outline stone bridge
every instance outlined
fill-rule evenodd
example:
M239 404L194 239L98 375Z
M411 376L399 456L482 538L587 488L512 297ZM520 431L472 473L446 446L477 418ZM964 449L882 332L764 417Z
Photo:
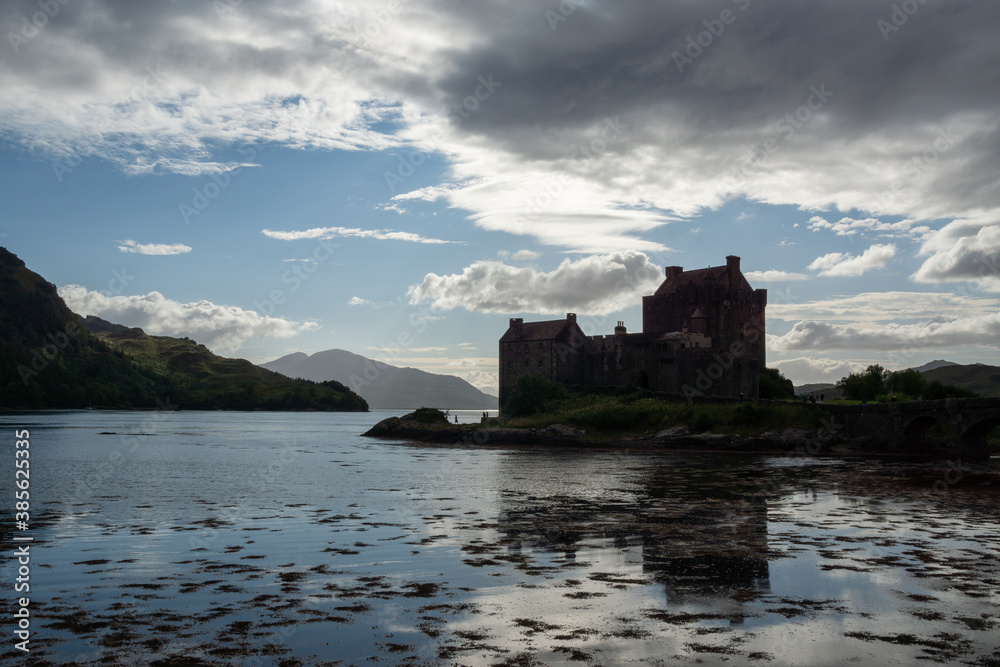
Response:
M938 438L945 438L949 452L970 458L982 458L988 456L986 435L1000 424L1000 398L962 398L859 405L819 405L823 410L830 414L839 433L848 437L870 436L882 443L887 443L901 453L931 449L935 443L928 436L928 431L938 423L947 435L939 434Z

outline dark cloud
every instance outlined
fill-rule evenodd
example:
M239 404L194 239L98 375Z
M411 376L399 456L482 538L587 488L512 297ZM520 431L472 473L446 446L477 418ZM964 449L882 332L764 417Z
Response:
M278 3L260 1L143 3L103 0L70 1L25 43L0 49L0 81L8 93L0 103L0 136L40 153L100 155L137 174L152 170L219 171L215 145L266 140L298 148L365 149L407 143L448 156L456 185L441 194L484 227L534 234L547 243L574 246L562 227L580 211L559 201L531 226L512 222L530 185L570 174L576 193L592 192L589 212L634 248L663 248L631 234L651 230L669 214L688 216L738 195L769 203L919 219L964 218L1000 210L1000 93L996 63L1000 62L1000 15L990 3L970 1L873 3L866 0L734 0L642 2L497 0L473 3L450 0L385 4L354 0L323 6L303 0ZM40 10L35 1L5 2L0 18L5 35ZM626 128L610 142L600 136L610 119ZM162 67L164 79L146 86L146 66ZM942 132L955 139L943 146Z

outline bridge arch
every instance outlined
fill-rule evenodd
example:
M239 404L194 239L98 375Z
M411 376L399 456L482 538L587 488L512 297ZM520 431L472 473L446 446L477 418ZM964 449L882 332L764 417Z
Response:
M961 444L963 449L985 452L987 445L987 436L989 432L1000 425L1000 414L995 414L987 416L967 427L961 435Z
M907 422L903 428L902 441L904 449L922 449L934 444L932 437L941 440L946 439L948 435L948 424L938 415L929 414L918 416Z

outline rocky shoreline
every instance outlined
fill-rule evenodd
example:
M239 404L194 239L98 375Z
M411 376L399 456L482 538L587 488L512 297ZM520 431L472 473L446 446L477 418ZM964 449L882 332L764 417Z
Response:
M723 451L721 452L880 454L893 453L870 438L845 438L822 428L810 430L791 428L766 432L756 436L744 437L709 432L693 433L684 425L661 430L638 433L631 437L604 439L592 436L584 430L556 423L541 429L510 428L499 426L457 426L421 423L414 418L415 412L401 417L390 417L381 421L362 435L370 437L442 444L467 444L485 446L536 445L555 446L645 448Z

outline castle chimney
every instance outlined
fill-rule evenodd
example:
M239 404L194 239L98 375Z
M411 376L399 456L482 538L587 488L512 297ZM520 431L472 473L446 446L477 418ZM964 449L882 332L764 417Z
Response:
M567 313L566 316L567 321L571 323L575 323L577 318L576 313Z
M726 264L729 271L732 274L740 272L740 257L731 255L726 257Z
M515 333L515 338L520 339L523 322L523 318L510 318L509 327L513 329Z
M665 269L665 275L668 280L673 278L677 276L683 272L683 267L677 266L666 266Z
M623 321L618 321L617 325L614 330L614 335L618 336L626 334L627 332L626 328Z

